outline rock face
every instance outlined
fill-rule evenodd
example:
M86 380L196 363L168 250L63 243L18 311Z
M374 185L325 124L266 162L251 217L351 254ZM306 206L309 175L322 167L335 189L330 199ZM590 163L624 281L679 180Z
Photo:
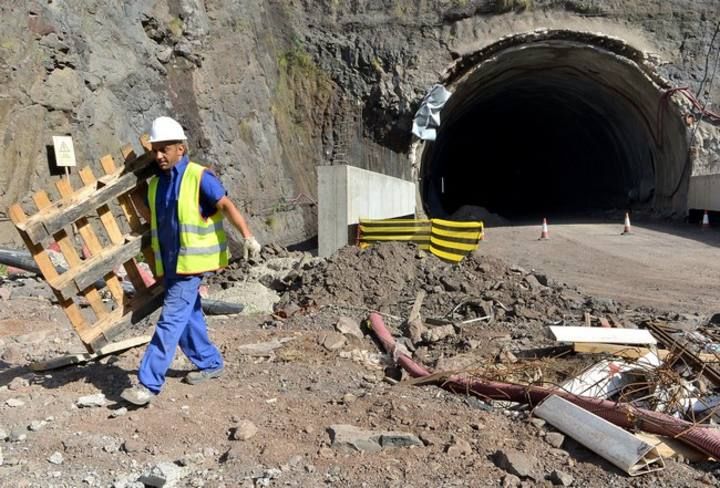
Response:
M0 34L0 132L0 210L17 201L29 202L30 192L51 186L48 153L52 135L73 134L78 161L100 172L98 158L109 153L120 159L119 145L134 143L155 116L170 114L182 121L188 131L192 158L213 167L243 209L260 240L297 243L315 234L316 212L315 166L344 161L399 177L412 176L408 154L412 116L425 92L457 57L497 41L500 37L541 27L585 30L618 36L639 49L655 53L665 62L657 69L676 86L688 85L695 92L704 80L705 60L717 15L717 0L685 0L637 2L568 1L502 2L517 7L499 8L496 1L474 0L466 2L382 1L339 2L330 0L293 2L164 0L127 5L110 2L69 0L62 2L2 2ZM696 145L700 155L694 172L716 172L720 162L718 129L702 123ZM720 83L715 83L711 92L698 95L717 111ZM19 241L8 223L2 222L0 242Z

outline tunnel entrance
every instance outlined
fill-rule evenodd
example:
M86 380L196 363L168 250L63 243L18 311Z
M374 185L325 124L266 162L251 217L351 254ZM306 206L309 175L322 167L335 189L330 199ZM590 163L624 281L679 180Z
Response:
M684 212L689 174L686 132L679 107L664 93L669 86L644 63L644 55L621 41L600 36L566 31L546 31L516 36L459 60L443 84L453 93L441 113L441 125L436 141L423 145L421 161L421 193L425 210L431 217L481 218L489 213L512 219L557 215L583 216L606 210L652 209L665 213Z

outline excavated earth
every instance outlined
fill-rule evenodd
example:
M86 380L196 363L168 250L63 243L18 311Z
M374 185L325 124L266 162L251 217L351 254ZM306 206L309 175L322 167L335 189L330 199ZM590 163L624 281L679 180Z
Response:
M533 381L559 382L586 366L590 359L570 356L531 361L519 359L522 351L556 344L545 333L546 324L582 324L587 313L623 327L636 327L646 320L659 319L688 327L707 322L707 317L643 308L631 308L613 300L590 297L543 274L508 265L496 258L475 254L454 267L410 245L390 243L364 250L348 247L326 260L268 245L258 262L238 263L208 280L209 296L226 296L252 282L276 296L273 313L207 317L211 334L225 356L226 371L223 377L193 387L181 381L192 365L179 353L172 366L165 389L147 408L125 408L118 394L132 383L144 348L140 347L82 364L34 374L29 364L83 349L45 284L30 276L14 275L2 280L0 325L0 477L3 486L102 486L125 487L160 486L222 487L283 486L535 486L702 487L720 484L720 471L715 463L668 459L665 470L634 479L517 406L448 392L434 385L409 385L372 338L364 322L370 310L380 311L396 338L412 352L414 359L432 370L469 370L502 364L517 371L532 371ZM398 431L399 447L359 451L332 438L343 424L374 432ZM420 312L427 328L420 342L411 342L404 324L415 301L425 291ZM129 337L149 332L153 317L126 333Z

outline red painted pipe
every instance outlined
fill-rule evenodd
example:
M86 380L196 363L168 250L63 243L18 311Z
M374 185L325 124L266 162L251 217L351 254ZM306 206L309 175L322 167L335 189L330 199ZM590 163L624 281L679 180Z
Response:
M451 391L459 393L471 393L484 398L512 401L525 404L536 405L550 395L557 395L587 410L616 425L629 429L636 429L660 435L673 437L715 458L720 460L720 429L698 425L661 413L638 408L626 403L616 403L611 401L571 394L559 388L535 387L465 378L458 375L454 375L443 381L441 386ZM395 356L397 363L413 377L423 377L432 374L414 361L410 357L395 350L395 340L386 328L380 314L370 313L370 320L374 333L381 342L386 352Z

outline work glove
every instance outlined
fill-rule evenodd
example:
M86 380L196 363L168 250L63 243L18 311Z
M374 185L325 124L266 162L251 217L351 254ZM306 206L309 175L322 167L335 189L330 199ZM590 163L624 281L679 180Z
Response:
M250 258L258 258L262 247L254 237L250 237L248 238L243 238L241 242L242 254L242 259L246 260Z

